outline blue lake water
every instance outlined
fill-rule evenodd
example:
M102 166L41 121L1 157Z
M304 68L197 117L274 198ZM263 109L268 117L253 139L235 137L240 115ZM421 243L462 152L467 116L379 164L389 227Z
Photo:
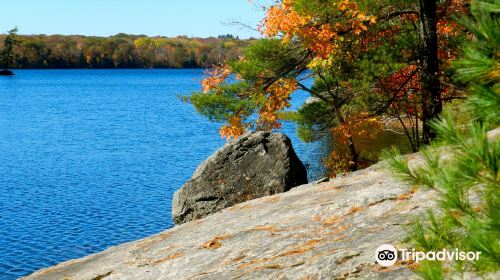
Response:
M178 97L199 89L203 70L19 70L14 77L0 77L0 280L15 279L41 268L100 251L114 245L155 234L173 226L170 214L172 194L190 177L197 166L225 143L218 135L219 125L197 115L191 105L181 102ZM315 179L321 176L322 143L303 144L295 135L295 123L284 123L283 131L289 135L300 158L308 165L309 179ZM294 95L293 107L299 106L308 96L302 92Z

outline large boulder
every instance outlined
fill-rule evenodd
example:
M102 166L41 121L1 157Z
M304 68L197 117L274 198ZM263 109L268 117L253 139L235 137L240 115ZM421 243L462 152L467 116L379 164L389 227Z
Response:
M290 139L282 133L258 132L250 132L227 144L216 152L197 168L191 179L175 192L172 205L172 215L175 223L180 224L210 215L223 209L242 202L260 197L267 196L287 191L294 187L307 183L307 174L306 169L293 150Z

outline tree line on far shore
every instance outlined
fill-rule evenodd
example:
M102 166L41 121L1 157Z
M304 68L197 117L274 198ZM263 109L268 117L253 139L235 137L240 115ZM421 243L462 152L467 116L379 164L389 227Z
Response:
M173 38L161 37L148 37L144 35L130 35L121 33L110 37L100 37L76 35L16 35L17 42L13 49L14 58L11 68L18 69L69 68L193 68L206 67L219 64L228 59L234 59L240 56L243 49L254 39L242 40L229 34L207 38L192 38L181 36ZM4 43L6 35L0 35L0 50L4 49Z

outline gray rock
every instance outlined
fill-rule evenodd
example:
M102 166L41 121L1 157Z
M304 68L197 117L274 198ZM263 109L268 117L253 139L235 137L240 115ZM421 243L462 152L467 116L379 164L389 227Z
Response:
M317 184L299 186L287 192L242 203L201 219L192 221L147 238L113 247L101 253L63 263L37 272L25 278L30 280L69 279L73 280L114 279L328 279L419 279L411 270L412 263L402 263L386 268L377 264L374 257L376 248L383 243L405 248L402 241L407 234L405 227L414 217L425 213L426 209L435 207L435 191L425 189L415 190L393 177L377 165L368 169L356 172L344 177Z
M433 190L423 188L417 189L402 182L383 169L383 162L366 169L322 183L299 186L287 192L242 203L222 210L212 215L174 227L156 235L110 248L102 252L79 259L69 261L36 272L23 279L36 280L69 279L73 280L158 279L305 279L422 279L412 272L415 263L399 261L391 267L383 267L377 264L374 257L376 248L383 244L391 244L398 248L408 248L403 239L408 235L407 226L417 217L422 217L428 209L437 209L437 193ZM419 154L407 155L410 166L420 165L424 161ZM468 273L455 279L480 279L484 277ZM499 271L483 279L500 279ZM490 138L500 137L500 128L490 135Z
M239 203L253 199L285 192L296 186L308 183L306 169L293 150L290 139L282 133L258 132L250 132L227 144L202 163L194 173L191 179L175 192L172 205L172 214L175 224L181 224L196 219L202 218Z

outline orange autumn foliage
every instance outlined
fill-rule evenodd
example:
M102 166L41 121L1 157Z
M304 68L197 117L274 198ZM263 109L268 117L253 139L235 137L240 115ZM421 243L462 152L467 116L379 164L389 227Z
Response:
M386 78L379 81L377 88L378 93L387 98L392 99L392 101L389 105L389 108L395 110L399 113L410 114L414 114L419 112L415 112L415 103L418 101L419 93L421 89L421 85L416 65L406 65ZM400 112L396 110L403 110Z
M269 92L268 97L266 100L259 113L258 128L264 130L268 130L281 128L281 125L278 120L279 115L278 112L286 108L290 107L290 95L298 88L296 79L288 79L282 78L270 86L267 91Z
M255 124L245 123L241 113L231 116L223 127L219 130L219 134L225 138L236 138L244 133L248 127L255 127L260 130L269 130L282 128L279 122L279 112L290 106L290 95L298 88L296 79L281 78L269 86L263 94L264 99L263 104L259 111L258 118ZM220 66L216 66L206 71L207 77L202 80L202 92L206 93L210 91L217 91L219 85L223 83L229 77L233 74L231 68L225 64ZM240 77L236 76L236 79L241 79Z
M340 125L335 127L332 131L334 138L336 143L341 144L347 144L348 137L361 138L374 138L383 130L383 126L381 122L378 117L371 117L366 113L360 113L350 117L345 124Z
M219 85L225 81L232 73L231 68L227 65L216 65L211 68L206 70L205 72L206 78L201 81L202 88L202 92L206 93L207 92L214 89Z
M349 138L354 139L375 139L383 130L384 126L378 117L372 117L367 113L362 113L353 115L348 119L346 123L340 125L332 129L332 134L335 145L334 149L324 160L324 164L327 169L330 170L330 177L334 178L341 172L348 172L355 163L351 157L348 147L348 142ZM365 167L363 162L359 162L360 167Z
M297 36L303 43L304 47L314 52L315 57L326 58L333 54L338 45L337 40L342 40L344 35L350 33L358 35L367 30L367 25L375 23L376 17L366 15L360 11L359 6L356 1L343 0L335 4L335 8L340 14L335 21L324 23L318 23L315 19L315 15L301 15L293 9L294 0L283 0L282 2L271 6L267 11L266 16L259 26L259 30L267 37L273 37L282 34L284 43Z
M294 79L280 79L271 85L267 90L268 93L264 103L259 112L258 118L256 122L256 128L259 130L269 130L282 128L279 119L279 112L290 106L290 96L297 88L297 81ZM220 135L225 138L236 138L244 133L248 127L253 125L244 123L241 115L231 116L226 125L223 126L220 130Z
M236 138L244 133L245 133L247 126L242 122L242 118L239 114L230 118L229 117L228 123L223 126L219 131L219 134L223 137L228 139L235 138Z

